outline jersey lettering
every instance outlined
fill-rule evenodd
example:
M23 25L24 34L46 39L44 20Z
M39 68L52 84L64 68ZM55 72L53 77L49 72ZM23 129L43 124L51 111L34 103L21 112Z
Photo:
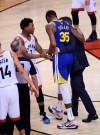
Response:
M11 76L11 72L12 71L8 70L8 66L7 64L4 70L3 69L1 66L0 70L2 78L3 79L5 79L5 76L8 75L9 75L10 78Z
M69 42L70 38L69 36L69 32L60 32L61 37L60 42Z

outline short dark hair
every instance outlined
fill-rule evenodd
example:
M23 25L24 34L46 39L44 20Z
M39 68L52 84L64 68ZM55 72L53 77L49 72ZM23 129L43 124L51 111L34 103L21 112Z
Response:
M26 18L22 19L20 23L20 27L22 30L30 24L28 23L33 23L33 20L29 18Z
M72 21L70 17L64 16L65 17L60 17L59 20L63 20L67 22L71 25L72 25Z
M48 17L53 17L51 16L57 17L57 15L55 11L53 10L48 10L46 13L45 17L47 18Z

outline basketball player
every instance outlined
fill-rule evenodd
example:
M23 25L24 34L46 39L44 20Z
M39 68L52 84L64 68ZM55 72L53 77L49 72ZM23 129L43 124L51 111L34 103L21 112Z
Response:
M21 48L22 54L26 57L31 59L35 67L37 73L38 85L39 92L39 96L40 97L36 98L39 106L40 111L40 115L41 119L43 122L43 123L48 124L50 123L50 119L47 117L46 116L44 105L44 96L42 90L42 85L40 76L39 71L36 64L36 59L39 58L45 58L50 59L50 56L48 56L39 44L37 39L34 35L34 30L35 30L33 22L33 20L29 18L25 18L21 20L20 25L21 30L22 28L22 33L16 36L18 37L14 38L17 39L21 42ZM35 53L38 52L38 54Z
M65 105L65 107L67 111L67 117L66 122L57 125L57 127L60 129L74 129L78 128L77 122L76 121L73 115L71 105L71 100L70 93L68 87L68 78L72 64L73 60L73 54L71 53L67 53L54 55L55 48L61 46L66 46L70 43L71 31L69 24L64 21L59 21L57 18L56 12L52 10L50 10L46 12L46 19L48 23L46 26L46 31L48 35L50 40L49 53L51 55L53 54L52 58L53 64L53 70L54 82L58 84L58 94L60 97L58 97L58 101L61 97L63 100ZM60 108L55 108L51 106L49 106L49 110L52 114L57 115L57 112L61 112L62 111L58 109ZM62 119L62 117L58 117L58 119Z
M0 130L1 134L5 134L6 130L5 124L6 120L7 114L9 115L10 119L16 123L16 125L20 125L19 126L20 135L26 135L24 130L22 126L20 124L20 117L19 102L19 98L17 85L18 81L16 77L15 65L25 80L29 83L31 92L33 92L33 90L38 97L38 92L34 85L23 68L22 67L17 57L13 52L9 51L2 50L1 45L0 46L0 78Z
M91 22L92 31L90 35L86 40L86 42L90 42L96 40L97 38L96 26L97 22L96 15L95 16L96 8L96 4L95 0L72 0L72 11L71 11L74 27L75 28L77 28L79 25L79 16L78 15L79 11L84 11L85 8L86 10Z
M74 116L78 116L78 109L79 97L80 97L83 103L85 108L88 113L88 117L87 118L82 120L82 122L92 122L90 121L98 119L98 114L97 116L95 108L94 106L89 95L86 90L85 87L83 76L83 75L85 68L89 66L89 64L85 53L84 44L84 36L79 28L77 28L77 30L72 27L71 26L71 30L73 34L75 39L76 39L75 44L75 50L73 52L74 58L70 74L70 79L72 91L72 109ZM71 46L67 46L65 47L59 47L59 53L72 52L72 51L69 47ZM67 17L61 17L60 19L67 21L70 25L72 25L72 21L71 18ZM64 113L65 114L67 114L66 110ZM56 52L57 54L57 49Z

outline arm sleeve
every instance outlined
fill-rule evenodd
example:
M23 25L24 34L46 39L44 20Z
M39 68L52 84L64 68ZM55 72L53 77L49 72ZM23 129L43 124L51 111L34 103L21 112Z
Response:
M67 45L63 47L59 47L60 52L58 53L69 53L74 51L75 47L75 41L76 41L74 36L71 32L71 42Z

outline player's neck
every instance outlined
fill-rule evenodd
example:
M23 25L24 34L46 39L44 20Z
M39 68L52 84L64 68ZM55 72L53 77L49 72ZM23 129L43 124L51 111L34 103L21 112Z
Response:
M28 38L29 37L31 36L25 31L22 31L22 34L23 36Z
M58 19L54 17L53 19L52 17L52 21L58 21Z

